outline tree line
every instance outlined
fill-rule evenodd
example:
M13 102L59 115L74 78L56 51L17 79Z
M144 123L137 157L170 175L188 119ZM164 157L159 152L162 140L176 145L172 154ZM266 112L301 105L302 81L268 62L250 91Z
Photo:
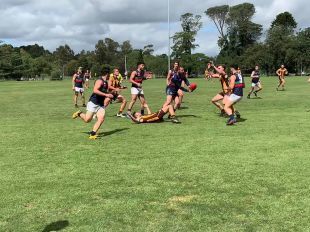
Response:
M290 73L310 72L310 28L297 29L297 24L292 14L288 12L284 12L277 15L267 30L263 32L263 26L254 22L255 6L250 3L243 3L234 6L224 5L212 7L204 11L205 15L211 19L217 29L218 39L217 43L220 49L219 54L215 57L210 57L202 53L193 53L199 45L194 42L197 34L203 25L201 21L202 16L189 13L181 15L180 20L182 31L175 33L171 38L173 42L171 59L179 61L192 76L203 74L207 63L211 60L223 64L238 64L244 72L249 72L258 64L266 75L274 75L275 70L284 63ZM90 70L94 76L99 75L103 66L118 67L122 73L133 71L137 62L142 61L146 63L147 69L151 70L157 76L166 76L168 54L154 55L154 48L153 44L147 44L141 49L134 48L128 40L120 43L110 38L105 38L96 42L94 51L82 51L75 53L68 44L62 45L52 52L37 44L17 47L0 42L0 79L36 78L45 75L54 77L71 76L79 66Z

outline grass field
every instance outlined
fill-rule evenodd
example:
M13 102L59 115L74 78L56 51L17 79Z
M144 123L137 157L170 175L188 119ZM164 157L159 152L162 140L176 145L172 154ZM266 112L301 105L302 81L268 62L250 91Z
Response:
M113 104L108 108L106 121L101 129L101 138L92 142L87 135L93 124L71 119L71 114L75 111L72 100L71 83L67 81L53 82L48 81L34 82L0 82L1 123L0 138L0 231L90 231L310 231L310 114L309 91L310 87L305 78L289 78L286 91L275 91L277 78L262 78L264 89L260 94L261 99L243 99L237 106L244 119L235 126L227 127L210 100L219 90L218 81L193 80L198 83L197 91L185 96L183 109L177 112L182 124L173 124L168 121L155 124L133 124L127 119L114 117L120 104ZM151 80L144 83L146 97L152 110L157 111L164 101L164 80ZM246 90L250 87L248 78ZM124 94L129 97L129 90Z

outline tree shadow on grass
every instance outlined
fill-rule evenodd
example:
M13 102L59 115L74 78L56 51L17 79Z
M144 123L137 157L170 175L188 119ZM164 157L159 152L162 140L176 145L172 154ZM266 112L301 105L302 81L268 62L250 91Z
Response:
M121 128L119 129L115 129L110 131L100 132L98 133L98 137L108 136L122 131L130 129L128 128ZM81 132L88 135L91 133L89 132Z
M53 222L45 226L45 228L41 231L44 232L59 231L63 229L68 226L69 226L69 221L65 220L61 220L59 221Z

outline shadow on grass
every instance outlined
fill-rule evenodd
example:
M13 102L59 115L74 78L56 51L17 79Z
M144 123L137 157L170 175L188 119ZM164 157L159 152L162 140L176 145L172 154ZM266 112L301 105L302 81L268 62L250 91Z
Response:
M250 100L258 100L263 98L260 97L257 97L253 98L248 99Z
M53 222L45 226L45 228L41 231L44 232L59 231L63 229L68 226L69 226L69 221L65 220L61 220L59 221Z
M190 114L192 115L177 115L177 118L183 118L192 117L197 118L201 118L201 116L194 115Z
M237 122L244 122L248 119L243 118L237 118Z
M180 106L178 110L188 109L190 107L185 106L181 106L181 108Z
M109 131L104 132L100 132L98 133L98 137L108 136L122 131L130 129L128 128L119 128L121 129L116 129ZM88 135L91 133L89 132L81 132Z

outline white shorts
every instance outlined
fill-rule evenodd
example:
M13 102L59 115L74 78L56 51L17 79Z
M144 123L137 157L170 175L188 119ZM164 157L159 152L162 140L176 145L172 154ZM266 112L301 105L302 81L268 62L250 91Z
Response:
M84 92L84 88L75 87L74 90L75 88L75 92L79 93L83 93Z
M260 81L256 83L252 83L251 86L254 87L261 88L261 84Z
M89 101L87 104L87 111L94 113L96 113L101 110L105 111L105 110L104 106L100 106L93 103L94 102Z
M239 102L242 98L242 96L234 95L236 94L232 94L229 96L229 100L233 103L235 103Z
M131 94L138 95L144 95L143 89L134 87L131 87Z

